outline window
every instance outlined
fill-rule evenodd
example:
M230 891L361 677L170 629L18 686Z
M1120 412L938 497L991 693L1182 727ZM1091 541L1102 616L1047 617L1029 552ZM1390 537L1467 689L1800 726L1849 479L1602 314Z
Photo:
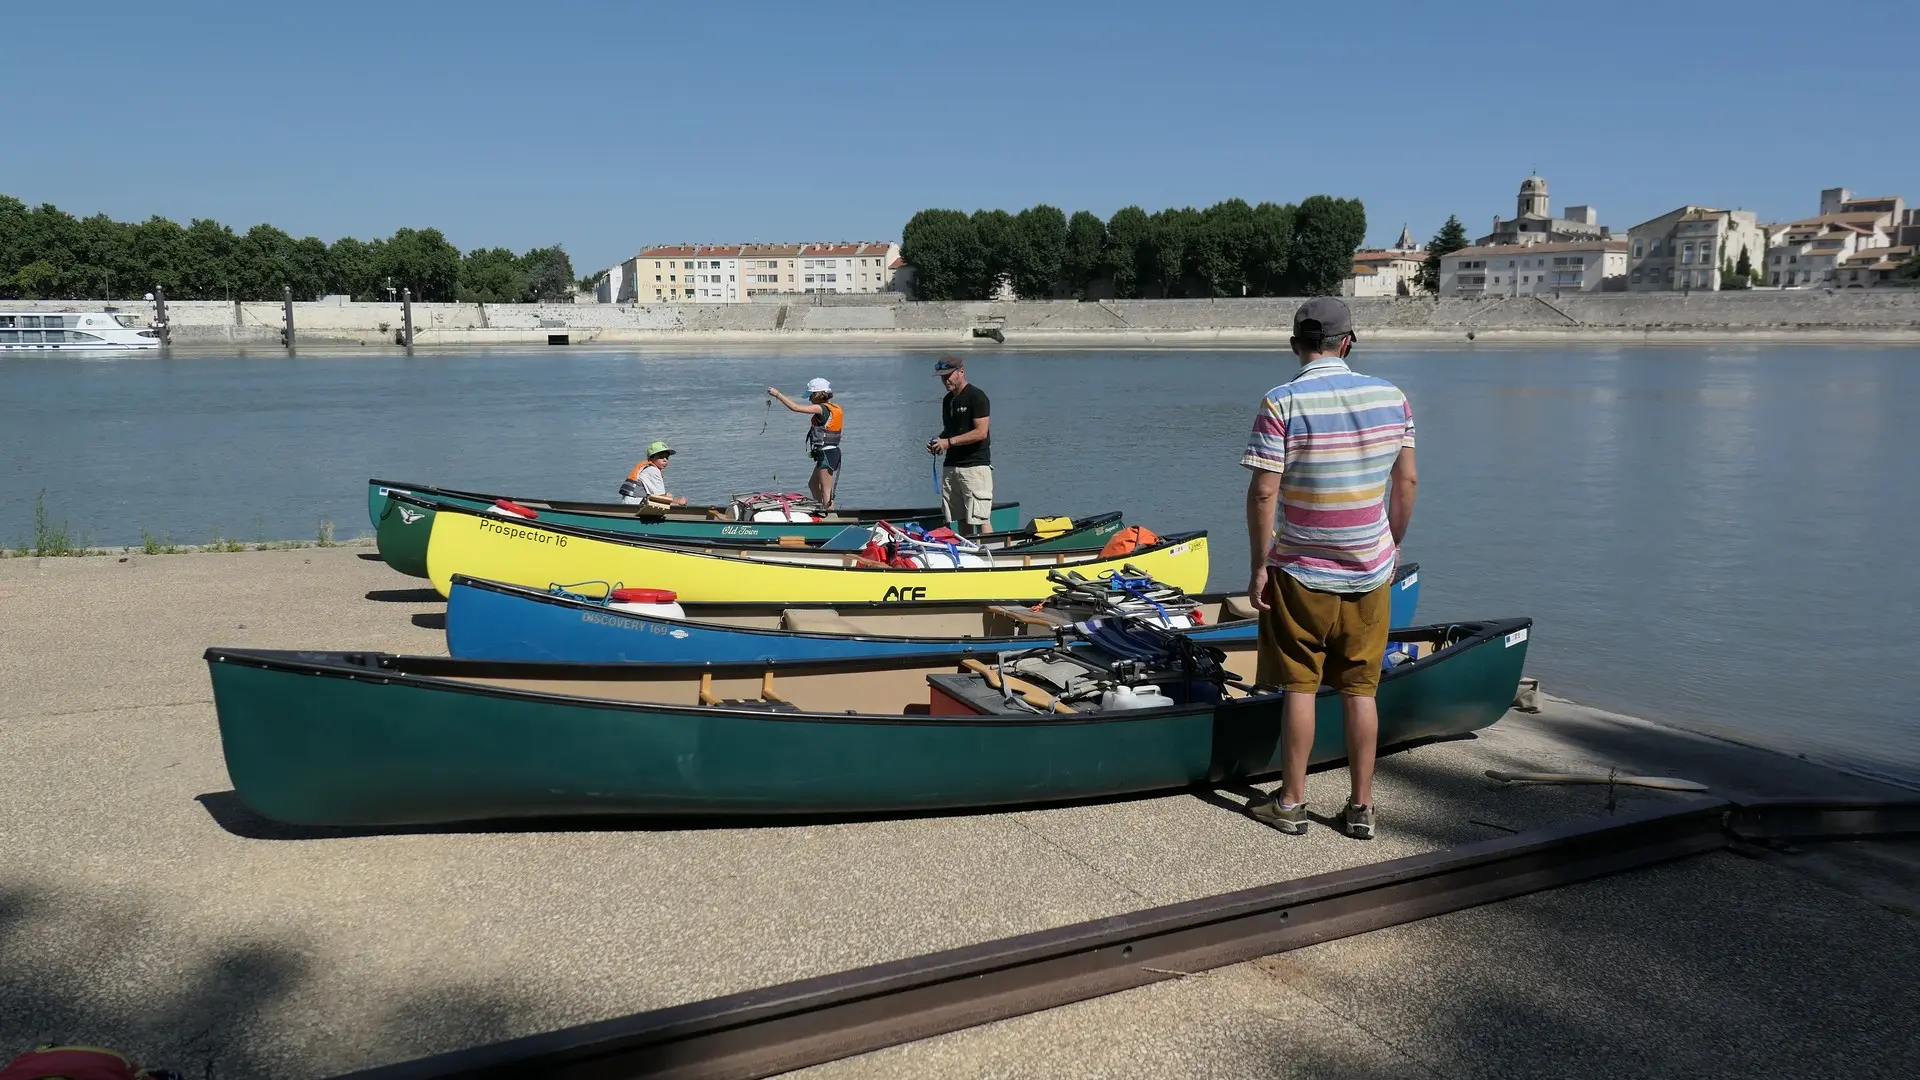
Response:
M1782 263L1782 256L1776 253L1773 258L1773 263L1777 266Z
M1693 262L1694 246L1691 242L1684 244L1681 263L1689 263Z
M1500 279L1498 275L1494 275L1492 279L1492 284L1500 284Z
M1797 263L1797 254L1789 255L1788 262L1791 264Z
M1632 283L1640 283L1642 280L1642 271L1638 270L1634 270L1631 276Z
M1780 272L1775 271L1771 273L1771 284L1778 286L1780 283L1781 277Z
M691 261L685 261L683 265L682 269L693 269L695 264Z
M1633 257L1637 259L1643 257L1643 241L1634 241Z
M1512 269L1515 265L1515 260L1508 260L1508 268Z
M1531 277L1523 275L1522 279L1522 283L1531 283Z
M656 260L654 264L656 269L661 269L661 262Z

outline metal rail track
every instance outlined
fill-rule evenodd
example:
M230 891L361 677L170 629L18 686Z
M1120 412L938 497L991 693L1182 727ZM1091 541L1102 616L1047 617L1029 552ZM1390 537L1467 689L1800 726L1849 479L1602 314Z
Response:
M1698 800L1679 809L1620 816L1603 823L1562 825L1467 846L1067 926L352 1073L338 1080L502 1080L506 1078L728 1080L758 1078L1360 933L1712 851L1793 840L1860 838L1920 834L1920 801L1837 799Z

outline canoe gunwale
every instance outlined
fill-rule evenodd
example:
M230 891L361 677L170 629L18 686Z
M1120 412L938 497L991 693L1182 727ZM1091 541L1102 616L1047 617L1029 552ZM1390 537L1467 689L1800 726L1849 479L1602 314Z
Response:
M208 648L203 655L204 661L294 674L566 706L655 715L728 718L766 722L899 725L910 726L973 724L988 726L1118 724L1276 705L1280 692L1224 700L1203 705L1183 704L1106 713L1043 714L982 717L949 717L863 713L776 712L768 710L613 699L477 683L470 679L624 680L642 676L695 679L710 672L716 679L750 677L767 673L796 675L831 674L919 667L951 660L959 666L952 653L857 658L668 664L476 660L380 653ZM1458 628L1470 631L1445 648L1383 672L1382 684L1403 680L1459 658L1533 625L1531 616L1487 620L1459 620L1391 630L1390 640L1419 637ZM1336 694L1332 688L1322 686L1315 698Z
M607 513L616 515L631 512L635 505L616 502L601 503L506 496L428 485L410 485L369 477L368 486L389 495L413 495L431 498L436 494L491 503L503 498L518 502L536 502L548 505L558 512ZM935 506L908 508L863 508L835 509L839 516L869 522L891 515L905 519L941 514L941 507ZM993 502L992 511L997 512L1019 508L1019 500ZM661 514L659 520L679 520ZM724 507L709 507L701 509L724 509Z
M574 534L614 543L677 547L709 547L749 552L797 550L778 543L778 537L692 536L627 532L537 519L529 521L535 526L564 528ZM1124 511L1105 511L1079 520L1062 534L1044 538L1031 534L1031 526L972 537L976 541L1003 541L1005 546L988 550L987 554L1010 557L1021 554L1033 545L1046 544L1045 555L1099 550L1105 539L1080 548L1054 546L1083 533L1092 534L1111 525L1124 524ZM484 511L409 491L393 490L387 495L389 510L395 505L411 505L435 513L447 512L474 515ZM775 532L784 525L860 527L873 525L878 519L853 518L843 522L756 522L713 519L710 525L757 525ZM608 519L655 524L675 520L639 514L607 514ZM807 550L820 551L825 538L805 546ZM1015 542L1010 538L1026 537Z
M1124 561L1159 553L1180 545L1205 540L1209 535L1203 528L1163 536L1158 544L1139 547L1125 555L1106 559L1093 549L1074 551L1056 550L1032 553L1034 558L1045 558L1049 565L1020 566L1011 564L980 566L905 568L887 565L780 564L791 570L812 572L938 575L988 573L1011 571L1072 570L1082 566ZM448 505L436 510L440 514L510 522L517 527L608 544L664 551L679 557L733 562L759 562L739 552L699 550L705 545L657 542L653 537L620 535L610 537L601 531L564 524L516 518L492 518L484 513ZM1009 560L1022 556L1018 549L997 553ZM1058 561L1062 556L1074 558L1074 562ZM1014 598L1003 602L1027 602Z

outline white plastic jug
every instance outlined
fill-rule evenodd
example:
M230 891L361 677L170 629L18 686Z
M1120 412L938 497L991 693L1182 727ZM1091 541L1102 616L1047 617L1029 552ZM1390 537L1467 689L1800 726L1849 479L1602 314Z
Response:
M1104 691L1100 699L1100 710L1104 712L1156 708L1175 704L1171 698L1160 693L1157 685L1145 684L1136 686L1115 686Z

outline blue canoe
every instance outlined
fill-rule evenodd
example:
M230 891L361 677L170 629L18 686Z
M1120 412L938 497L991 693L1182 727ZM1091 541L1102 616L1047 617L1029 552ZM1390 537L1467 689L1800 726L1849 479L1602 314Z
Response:
M699 663L817 660L986 653L1033 647L1053 635L1049 619L1025 607L976 602L843 604L830 607L727 604L684 605L684 617L630 613L585 600L455 574L446 611L446 641L452 657L504 661ZM1210 594L1191 598L1200 603L1204 627L1191 632L1194 638L1215 643L1254 639L1258 623L1242 595ZM1392 589L1391 626L1412 626L1419 594L1418 564L1401 565Z

